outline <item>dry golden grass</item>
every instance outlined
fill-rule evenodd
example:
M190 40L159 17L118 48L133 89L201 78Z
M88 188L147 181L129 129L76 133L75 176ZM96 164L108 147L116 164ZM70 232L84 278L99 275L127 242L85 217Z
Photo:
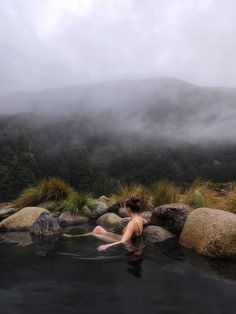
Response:
M188 189L182 196L182 201L193 208L206 207L214 208L217 206L218 200L217 194L214 190L210 189L209 182L202 182L198 179L196 179Z
M159 181L153 185L151 195L152 193L152 197L151 200L154 207L159 207L157 206L173 203L179 202L180 200L180 189L173 184L174 183L167 181L169 180L161 180Z
M150 198L150 191L144 186L140 184L133 184L129 185L120 185L117 190L116 193L111 196L111 201L116 201L120 202L121 206L124 206L127 199L131 197L135 197L139 199L140 206L142 211L149 210L150 210L150 206L149 202Z
M41 180L37 186L33 187L26 188L20 195L13 203L17 208L21 208L29 206L35 206L45 202L55 201L59 201L68 197L75 191L60 178L51 177L46 179Z

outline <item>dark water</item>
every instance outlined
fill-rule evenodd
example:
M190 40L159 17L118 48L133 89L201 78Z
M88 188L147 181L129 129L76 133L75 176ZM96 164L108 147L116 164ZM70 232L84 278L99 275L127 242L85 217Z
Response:
M174 242L158 244L153 243L146 246L143 252L130 253L123 247L115 247L104 253L98 253L97 248L100 241L94 238L88 237L68 239L63 237L46 239L34 238L32 245L30 235L26 233L21 233L20 240L21 246L0 241L0 314L36 313L68 313L146 313L227 314L236 314L236 262L218 262L200 257L190 251L183 250ZM12 242L20 236L14 234L3 237L6 242Z

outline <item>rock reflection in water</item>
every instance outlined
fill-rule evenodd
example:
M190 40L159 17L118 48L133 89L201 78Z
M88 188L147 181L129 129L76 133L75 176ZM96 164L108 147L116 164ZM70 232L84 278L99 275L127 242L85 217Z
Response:
M47 236L43 236L31 235L33 243L34 243L35 250L35 254L39 256L46 256L47 252L54 249L55 244L58 240L60 236L61 235Z
M185 258L194 269L196 269L207 276L208 277L213 279L231 281L236 281L236 261L228 260L213 259L201 256L194 252L193 250L189 249L184 249Z
M40 236L32 235L28 232L24 231L19 231L21 232L10 232L2 233L0 236L0 240L6 243L13 244L24 247L31 245L34 245L35 253L36 255L41 256L45 256L48 252L49 251L54 249L54 245L58 240L60 236L61 235L51 236Z
M8 232L0 234L0 240L4 242L12 244L16 244L23 247L32 244L32 240L31 236L29 232L19 231L21 232Z

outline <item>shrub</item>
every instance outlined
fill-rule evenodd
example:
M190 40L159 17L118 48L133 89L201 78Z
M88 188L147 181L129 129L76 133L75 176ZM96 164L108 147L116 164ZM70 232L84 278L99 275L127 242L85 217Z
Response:
M144 186L140 184L133 184L129 185L120 185L117 190L116 193L111 196L112 201L118 201L123 207L125 204L126 200L130 198L131 197L135 197L139 199L140 206L142 211L149 209L150 209L150 205L149 203L150 197L150 193L148 189Z
M49 177L49 178L41 180L37 186L33 187L26 188L20 195L13 203L18 208L22 208L28 206L35 206L41 203L53 201L59 201L66 198L72 193L74 192L74 190L62 180L59 178L53 177Z
M62 212L68 212L72 214L73 215L78 215L91 216L91 210L94 205L94 201L92 199L89 194L83 193L72 193L68 198L62 201L61 202L58 207L58 210Z
M161 180L159 181L153 185L152 190L152 202L155 207L159 207L158 206L167 204L171 203L175 203L179 201L180 199L180 189L173 184L174 183L167 181L169 180Z

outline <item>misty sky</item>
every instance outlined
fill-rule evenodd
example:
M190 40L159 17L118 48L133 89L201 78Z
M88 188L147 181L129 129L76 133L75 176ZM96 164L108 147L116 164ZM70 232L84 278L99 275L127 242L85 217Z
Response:
M96 82L128 78L141 78L165 76L169 76L202 85L236 87L236 0L80 0L0 0L0 93L18 90L33 90L92 82Z

